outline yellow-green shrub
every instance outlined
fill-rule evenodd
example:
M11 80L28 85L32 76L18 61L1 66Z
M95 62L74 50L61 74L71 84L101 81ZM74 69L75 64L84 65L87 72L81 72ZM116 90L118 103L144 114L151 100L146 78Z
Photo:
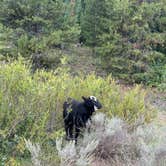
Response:
M20 60L12 62L0 64L0 148L7 154L11 154L14 150L18 148L18 145L22 145L22 137L29 138L42 144L46 144L49 140L53 140L57 137L63 135L62 104L69 96L80 101L82 96L86 96L95 95L101 102L103 106L102 112L106 113L109 117L115 116L119 116L130 123L134 122L139 117L143 115L146 121L150 121L153 117L154 111L145 106L144 101L145 95L138 86L131 90L124 93L119 86L115 84L114 80L109 76L105 78L98 77L94 74L90 74L86 76L82 75L73 77L66 69L60 68L54 71L48 72L40 70L33 74L31 72L30 65L26 65L22 59L18 59ZM47 130L54 132L50 135ZM15 142L11 144L8 142Z

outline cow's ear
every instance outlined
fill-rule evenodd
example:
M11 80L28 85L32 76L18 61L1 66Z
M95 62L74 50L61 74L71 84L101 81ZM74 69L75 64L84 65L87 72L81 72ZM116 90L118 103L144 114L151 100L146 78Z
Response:
M87 98L83 96L82 95L82 99L85 101L87 101Z

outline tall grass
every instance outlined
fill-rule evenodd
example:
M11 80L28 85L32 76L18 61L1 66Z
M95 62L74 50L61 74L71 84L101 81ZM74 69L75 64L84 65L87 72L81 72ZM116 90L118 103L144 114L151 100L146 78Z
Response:
M51 146L57 138L63 136L62 105L66 98L71 97L80 100L82 96L86 96L95 95L101 102L104 108L100 110L110 117L116 116L130 123L134 123L138 118L143 117L146 122L151 121L155 115L155 111L146 104L144 102L145 94L138 85L136 87L128 92L122 92L119 86L115 84L115 81L109 76L105 78L98 77L93 73L86 76L82 75L76 76L73 77L66 69L59 68L54 71L47 72L43 70L39 70L32 74L31 71L31 66L29 63L25 63L24 59L20 59L16 61L0 64L0 150L0 160L8 160L9 157L18 158L27 157L28 155L23 138L30 139L33 141L38 142L43 146Z

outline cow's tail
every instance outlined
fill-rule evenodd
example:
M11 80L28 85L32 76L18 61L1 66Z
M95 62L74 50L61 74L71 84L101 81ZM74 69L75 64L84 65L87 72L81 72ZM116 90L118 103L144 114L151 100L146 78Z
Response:
M63 118L65 119L68 115L68 109L69 105L67 101L65 101L63 105Z
M67 98L67 101L64 102L63 107L63 116L64 120L67 119L67 118L69 114L72 109L71 110L73 99L71 98Z

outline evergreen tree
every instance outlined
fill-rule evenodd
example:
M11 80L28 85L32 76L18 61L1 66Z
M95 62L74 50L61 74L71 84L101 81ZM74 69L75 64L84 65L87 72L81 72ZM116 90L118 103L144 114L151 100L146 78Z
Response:
M29 56L34 53L39 53L44 52L53 48L58 48L67 43L68 44L76 41L80 32L76 21L75 17L71 17L71 10L68 10L69 6L65 5L63 1L59 0L19 0L15 1L11 0L5 0L0 2L0 23L5 27L11 28L14 33L10 36L13 47L16 50L9 53L16 56L19 52L25 56Z
M36 34L41 33L45 33L50 30L50 28L58 29L63 27L64 21L63 16L64 18L64 13L63 4L61 1L45 0L19 0L15 1L11 0L5 0L1 2L0 6L0 21L6 26L14 29L18 28L22 28L24 30L28 33Z
M86 44L90 46L94 47L100 44L100 36L104 33L108 32L109 30L108 21L109 17L109 13L106 0L100 1L102 0L85 0L85 8L81 21L81 25L82 37Z
M102 58L102 62L104 67L115 76L119 78L124 79L130 82L135 82L139 83L141 82L151 84L155 84L156 80L159 84L163 81L165 73L164 72L164 65L166 62L165 50L166 38L166 34L164 28L165 23L164 22L166 16L164 3L160 2L154 3L142 3L138 4L127 0L122 1L118 0L110 1L110 10L109 33L104 33L99 37L103 40L98 48L98 52Z

